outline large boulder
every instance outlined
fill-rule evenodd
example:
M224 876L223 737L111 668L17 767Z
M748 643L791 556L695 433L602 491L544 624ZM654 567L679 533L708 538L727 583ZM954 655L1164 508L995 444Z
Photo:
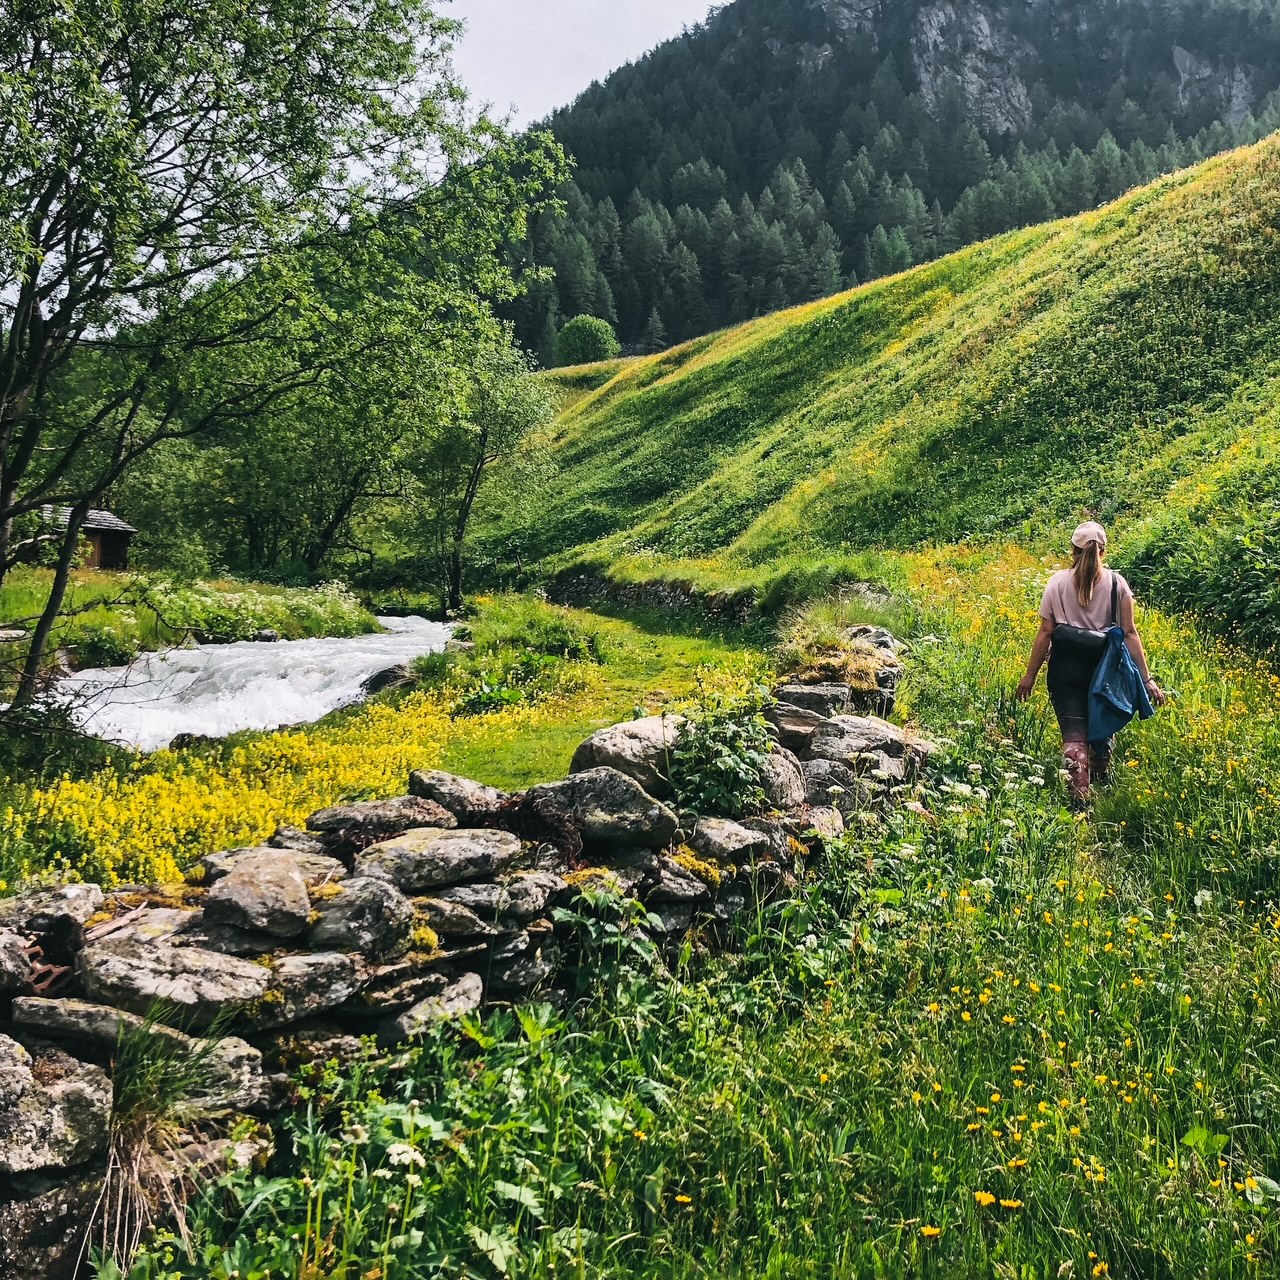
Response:
M78 956L77 965L85 990L93 1000L145 1015L156 1006L173 1010L192 1025L207 1025L223 1016L239 1014L259 1002L268 992L270 969L247 960L194 947L185 947L164 943L142 943L126 938L111 937L88 944Z
M699 818L688 843L697 854L723 864L734 866L752 862L770 851L771 841L768 835L728 819Z
M633 779L648 795L665 800L673 795L669 777L669 755L685 723L681 717L664 715L638 719L599 730L579 745L572 759L570 773L578 774L602 767L611 767Z
M236 849L207 855L195 864L195 877L204 884L213 885L245 866L269 862L290 868L298 874L309 889L343 879L348 872L340 861L319 851L319 841L313 841L315 848L299 848L274 844ZM312 840L303 834L303 840Z
M464 973L437 995L430 996L416 1004L405 1013L387 1022L378 1036L382 1044L394 1044L420 1037L435 1025L473 1012L479 1008L483 999L484 987L481 978L476 973Z
M46 1049L35 1059L12 1038L0 1035L0 1076L6 1078L5 1094L11 1099L0 1110L0 1174L17 1174L39 1170L76 1168L100 1153L105 1147L112 1102L112 1085L102 1068L78 1061L57 1049Z
M521 841L512 833L494 829L454 830L424 828L409 831L394 839L377 844L365 850L358 863L358 875L388 880L408 895L425 894L438 889L491 877L504 871L521 856Z
M771 727L775 738L781 746L790 750L802 758L808 754L810 741L815 730L826 721L827 717L817 712L788 703L779 702L765 710L764 717Z
M414 771L410 776L409 789L412 795L435 803L454 815L460 826L471 826L491 820L493 815L510 797L504 792L460 776L437 770Z
M0 929L0 996L25 989L31 977L32 967L31 959L20 936L8 930Z
M307 935L308 946L323 951L358 952L373 958L393 956L402 952L408 947L414 923L414 907L391 881L361 875L315 898L314 909L316 918Z
M368 846L400 835L413 829L428 828L452 829L458 825L457 818L445 808L433 801L416 796L406 796L385 800L364 802L327 808L312 814L306 821L307 830L319 834L330 852L344 854L357 853Z
M440 891L435 897L439 900L460 905L481 916L491 919L511 918L517 920L530 920L542 915L551 899L566 889L566 883L560 876L547 872L528 872L514 875L498 883L462 885Z
M760 779L769 807L788 812L806 804L806 788L800 762L794 754L784 748L779 747L769 754L761 767Z
M849 708L852 691L848 684L828 683L808 684L794 683L781 686L774 691L778 702L800 708L825 718L844 712Z
M204 906L204 917L209 921L284 938L300 936L308 926L310 906L306 883L295 861L275 850L261 850L256 857L239 859L231 871L216 882L210 890Z
M661 849L669 846L679 827L676 814L646 791L632 778L612 767L600 767L576 774L566 779L533 787L526 794L522 809L536 817L553 815L570 823L580 835L585 846L596 849L620 846L637 846Z

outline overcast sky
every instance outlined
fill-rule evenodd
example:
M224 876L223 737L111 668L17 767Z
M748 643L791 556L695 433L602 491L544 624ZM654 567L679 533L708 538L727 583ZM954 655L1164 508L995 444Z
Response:
M461 78L477 101L492 103L501 114L514 106L517 122L525 125L568 103L593 82L705 17L712 5L708 0L454 0L441 8L446 14L466 21L468 30L456 49L454 61Z

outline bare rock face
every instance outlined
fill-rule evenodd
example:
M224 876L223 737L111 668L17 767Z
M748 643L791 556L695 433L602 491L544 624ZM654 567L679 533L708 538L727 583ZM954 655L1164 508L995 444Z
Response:
M172 1007L195 1025L207 1025L223 1014L238 1014L264 997L269 987L270 970L250 961L197 948L161 943L143 943L111 937L88 944L78 957L77 966L86 991L93 1000L144 1015L156 1004Z
M668 779L670 750L677 740L684 724L683 718L669 715L632 720L600 730L580 744L573 757L569 772L576 774L602 767L611 767L633 779L648 794L659 799L669 799L673 793Z
M568 886L560 876L547 872L530 872L512 876L499 883L464 885L442 890L436 896L437 900L462 906L479 916L491 919L511 918L517 920L530 920L542 915L553 896L563 892Z
M206 920L284 938L297 937L307 929L310 907L306 884L294 860L274 850L262 850L256 856L240 858L230 871L213 885L205 902L204 915Z
M504 871L521 855L521 841L514 835L505 831L487 829L465 830L423 829L409 831L400 837L369 847L360 859L357 868L359 875L388 880L406 894L426 894L438 889L491 877Z
M490 819L493 813L510 798L505 792L447 772L433 771L416 771L410 775L409 787L411 795L433 802L453 814L460 826L471 826Z
M15 933L0 928L0 996L23 990L30 979L32 967L31 961L22 938Z
M357 853L371 845L400 835L412 829L431 827L445 829L455 828L458 824L456 817L446 809L433 801L415 796L405 796L387 800L366 802L328 808L312 814L306 821L307 830L321 835L329 852L339 854Z
M824 718L842 713L848 709L853 691L848 684L826 683L807 684L793 683L778 687L774 692L779 703L795 706Z
M535 813L542 807L567 816L588 848L635 846L661 849L669 846L679 826L675 813L647 792L632 778L612 767L598 767L572 776L564 780L535 786L526 793L524 807Z
M480 1006L484 993L483 981L476 973L465 973L438 994L426 998L398 1017L390 1020L384 1027L378 1039L385 1044L394 1044L418 1038L435 1025L477 1010Z
M765 718L772 727L775 736L780 745L802 758L808 754L811 739L814 731L824 723L827 718L824 714L789 703L780 701L764 711Z
M314 909L319 917L311 927L307 936L308 945L317 949L344 952L358 952L375 959L393 956L404 951L408 946L414 922L414 906L391 882L363 875L342 884L329 894L315 898Z
M11 1099L0 1111L0 1174L15 1174L41 1170L74 1168L94 1157L105 1148L112 1100L111 1084L103 1069L77 1061L58 1050L45 1050L35 1061L19 1043L0 1034L0 1068L9 1079L5 1091Z
M711 818L700 818L689 841L690 847L701 856L730 865L749 863L770 851L771 843L768 835L727 819Z
M268 862L293 869L310 889L345 878L347 871L342 863L319 850L319 842L303 834L303 840L309 840L317 848L305 849L273 844L238 849L207 855L196 864L199 877L204 884L213 885L245 866Z
M265 997L254 1006L251 1016L255 1025L261 1027L280 1027L312 1017L343 1005L358 993L362 984L353 959L343 954L328 952L286 956L276 961L271 968L271 986Z
M97 1206L103 1180L101 1172L88 1172L68 1179L26 1175L21 1193L0 1204L0 1275L6 1280L78 1280L83 1274L80 1264L88 1222Z
M761 769L761 784L770 808L785 811L797 809L806 803L806 788L800 762L794 754L784 748L778 748L767 757Z

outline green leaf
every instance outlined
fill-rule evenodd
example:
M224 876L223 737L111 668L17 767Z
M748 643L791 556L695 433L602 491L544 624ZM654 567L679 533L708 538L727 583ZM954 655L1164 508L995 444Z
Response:
M532 1216L541 1221L544 1215L542 1203L536 1192L530 1187L515 1184L497 1179L494 1184L494 1188L497 1194L515 1203L528 1210Z
M494 1233L474 1225L467 1227L468 1235L494 1268L504 1275L510 1275L512 1264L519 1259L519 1250L516 1240L507 1232L500 1229Z
M1215 1133L1204 1125L1196 1125L1180 1138L1181 1144L1190 1148L1206 1162L1218 1156L1225 1148L1229 1141L1229 1136Z

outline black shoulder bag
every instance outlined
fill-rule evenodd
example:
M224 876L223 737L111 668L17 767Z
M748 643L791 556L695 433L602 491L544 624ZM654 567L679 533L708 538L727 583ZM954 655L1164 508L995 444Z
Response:
M1102 657L1107 645L1107 632L1064 624L1055 626L1052 636L1052 645L1061 657L1095 663ZM1110 627L1118 626L1118 575L1111 570L1112 586L1111 615Z

